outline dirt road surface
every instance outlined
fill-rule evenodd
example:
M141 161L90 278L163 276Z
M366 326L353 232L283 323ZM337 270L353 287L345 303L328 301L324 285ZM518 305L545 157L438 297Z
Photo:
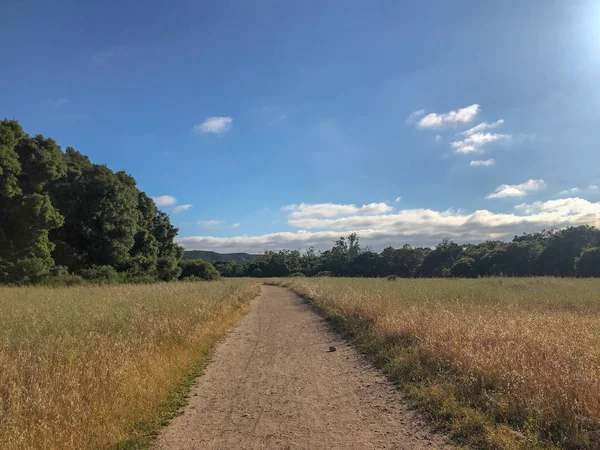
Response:
M389 449L442 449L453 448L444 436L431 432L405 404L400 394L350 346L330 329L325 321L300 298L289 290L265 285L260 297L253 302L250 311L217 347L213 359L192 390L189 404L182 415L175 418L158 438L157 449ZM329 347L336 347L336 351L330 352Z

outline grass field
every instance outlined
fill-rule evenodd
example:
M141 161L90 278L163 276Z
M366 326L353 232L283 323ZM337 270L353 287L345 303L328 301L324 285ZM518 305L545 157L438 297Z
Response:
M58 288L39 287L0 288L0 449L94 449L112 447L135 447L146 434L153 432L185 384L186 376L198 368L214 343L241 317L249 300L260 292L256 284L245 279L214 282Z
M550 278L455 280L430 279L393 281L366 279L298 279L274 280L278 284L290 287L309 300L344 331L394 379L402 385L408 395L430 418L450 431L455 437L478 448L510 449L555 447L564 448L600 448L600 280L583 280Z

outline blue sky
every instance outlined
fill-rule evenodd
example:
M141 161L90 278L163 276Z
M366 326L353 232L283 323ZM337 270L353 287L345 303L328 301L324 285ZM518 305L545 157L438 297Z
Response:
M284 1L280 0L107 2L1 0L0 37L5 44L0 73L0 116L19 120L28 133L54 137L62 147L73 146L98 162L134 175L140 187L159 202L180 230L180 241L186 248L256 252L278 248L330 247L334 237L357 230L364 243L377 250L386 245L431 245L446 236L461 242L510 237L523 231L600 221L600 82L600 2L587 0L473 1Z

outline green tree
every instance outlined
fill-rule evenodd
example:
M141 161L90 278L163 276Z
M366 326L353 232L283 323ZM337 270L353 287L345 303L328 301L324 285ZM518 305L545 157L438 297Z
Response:
M545 247L539 258L539 274L544 275L571 276L575 276L575 259L581 254L584 249L600 245L600 231L594 227L588 226L579 226L577 227L571 227L553 232L545 239Z
M575 263L575 267L576 275L580 277L600 277L600 248L596 247L592 248L589 248L583 251L576 259Z
M55 265L51 253L54 247L49 238L49 231L62 225L64 219L53 206L49 196L44 191L44 187L55 179L63 175L66 169L60 150L52 140L46 140L39 136L33 139L26 135L16 121L3 120L0 124L0 207L2 213L0 219L0 282L30 282L37 281Z
M129 265L130 250L134 247L138 215L138 192L131 178L123 172L115 173L104 165L93 165L83 170L80 177L57 184L53 191L56 205L65 216L65 225L54 234L55 241L60 241L60 251L55 255L58 263L66 266L75 271L94 265L110 265L121 271L126 270Z
M371 277L376 277L381 275L381 258L378 253L370 251L365 251L358 254L352 261L351 266L351 271L350 275L354 276Z
M535 274L537 263L543 251L542 245L539 241L533 240L528 241L523 241L513 242L507 245L505 249L503 265L505 275L516 276L529 276Z
M455 262L460 258L462 251L462 247L455 243L445 238L441 243L437 245L435 249L427 254L418 270L418 275L425 277L445 277L450 275L451 269Z
M178 263L181 269L180 279L199 279L208 281L212 280L216 280L220 278L220 275L216 268L209 262L202 260L183 260Z
M474 265L475 261L474 259L466 256L463 256L456 261L452 266L449 274L451 277L464 278L471 278L476 276L476 273Z
M183 247L175 243L174 240L179 230L171 224L167 214L160 210L154 218L150 227L150 231L155 238L158 244L157 277L162 280L167 281L175 280L179 277L181 270L178 264L183 254Z
M184 250L174 242L178 230L172 226L167 215L158 211L152 199L138 189L134 178L124 172L114 172L104 165L92 164L86 156L68 146L64 154L54 140L39 135L32 138L24 132L17 122L5 120L0 123L0 240L0 282L26 282L39 280L56 262L72 271L79 272L96 267L108 267L132 277L153 277L165 280L176 280L180 272L178 264Z

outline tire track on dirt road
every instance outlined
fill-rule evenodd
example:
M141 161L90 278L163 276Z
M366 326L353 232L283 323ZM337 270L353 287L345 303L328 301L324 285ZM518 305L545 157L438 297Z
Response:
M453 447L445 436L433 432L408 408L401 395L381 374L367 364L357 352L329 328L326 322L299 297L287 289L271 286L262 286L262 295L251 304L251 310L217 347L212 360L191 391L189 404L181 415L175 418L159 437L156 445L159 450L228 449L447 449ZM337 352L328 352L330 346L336 346Z

